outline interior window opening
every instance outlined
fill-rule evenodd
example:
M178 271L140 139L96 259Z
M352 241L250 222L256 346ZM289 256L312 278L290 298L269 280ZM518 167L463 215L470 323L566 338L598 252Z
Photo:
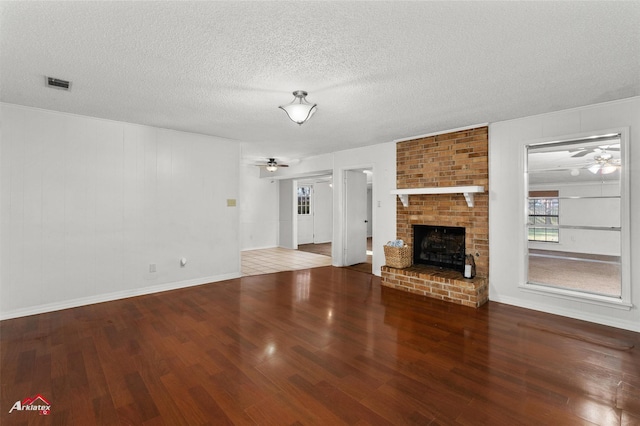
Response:
M526 225L528 270L527 283L541 286L615 298L622 298L622 253L621 234L622 194L621 189L622 163L621 134L611 134L570 141L532 145L527 146L527 214Z

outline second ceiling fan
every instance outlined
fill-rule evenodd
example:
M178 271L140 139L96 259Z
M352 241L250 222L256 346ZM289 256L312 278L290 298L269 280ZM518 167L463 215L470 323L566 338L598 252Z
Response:
M289 167L289 165L285 164L278 163L275 159L276 158L268 158L268 161L264 164L256 164L256 166L263 167L268 171L271 172L275 172L278 168L283 167Z

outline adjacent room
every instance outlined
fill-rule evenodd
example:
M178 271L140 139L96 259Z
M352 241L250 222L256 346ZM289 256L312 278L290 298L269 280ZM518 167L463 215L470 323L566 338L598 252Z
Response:
M640 2L382 2L0 1L0 424L147 425L241 424L270 425L413 424L640 425L640 86Z

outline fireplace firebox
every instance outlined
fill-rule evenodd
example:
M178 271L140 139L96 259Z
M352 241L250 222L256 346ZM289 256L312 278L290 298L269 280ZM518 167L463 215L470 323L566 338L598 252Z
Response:
M413 225L413 264L423 264L464 272L465 260L465 227L459 227L435 226L425 225Z

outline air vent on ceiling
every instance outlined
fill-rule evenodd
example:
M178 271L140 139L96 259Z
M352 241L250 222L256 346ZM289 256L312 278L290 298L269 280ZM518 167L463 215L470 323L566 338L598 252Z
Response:
M46 83L48 87L54 88L62 90L70 90L71 82L51 77L46 77Z

